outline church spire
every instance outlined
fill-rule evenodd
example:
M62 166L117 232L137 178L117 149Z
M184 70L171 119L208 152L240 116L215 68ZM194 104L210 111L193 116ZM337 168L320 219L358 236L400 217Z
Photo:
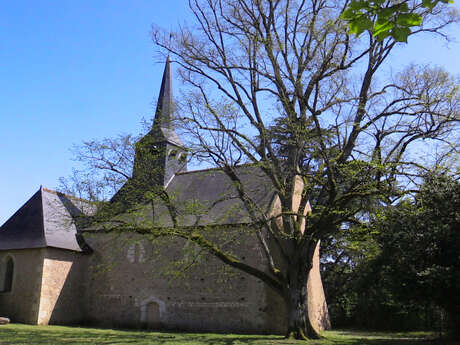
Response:
M143 200L145 192L160 187L166 188L176 174L187 170L187 151L174 128L174 106L172 88L171 64L169 56L166 61L156 110L151 130L136 143L132 177L114 196L110 201L115 202L121 201L124 204L129 206Z
M154 121L154 126L158 126L163 127L172 128L172 122L171 124L173 108L172 85L171 70L170 63L170 59L168 55L166 62L163 75L162 80L156 111Z
M177 146L183 147L183 144L174 129L174 105L172 87L171 64L169 56L168 56L166 61L159 95L152 130L151 132L157 141L165 141Z
M143 185L143 188L147 188L153 184L167 186L176 173L186 170L186 150L181 140L175 131L174 124L174 106L172 90L171 63L169 57L166 61L155 115L152 128L145 136L136 143L135 158L133 170L133 179Z

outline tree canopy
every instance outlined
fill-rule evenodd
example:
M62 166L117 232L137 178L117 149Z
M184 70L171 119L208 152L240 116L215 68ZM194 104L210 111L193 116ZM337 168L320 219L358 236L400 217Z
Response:
M451 329L457 332L460 328L460 301L458 292L460 283L460 182L447 175L430 174L425 177L424 182L414 200L404 200L394 207L386 208L381 217L377 218L374 225L379 233L377 240L381 251L374 264L395 296L408 302L434 304L447 312L451 323Z

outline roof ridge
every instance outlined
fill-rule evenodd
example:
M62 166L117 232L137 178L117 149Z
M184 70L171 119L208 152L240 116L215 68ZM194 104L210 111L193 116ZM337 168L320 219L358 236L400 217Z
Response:
M178 172L174 175L181 175L197 173L201 172L210 171L222 170L223 169L219 167L215 167L213 168L209 168L194 170L188 171Z
M195 170L180 172L179 172L174 175L182 175L195 173L200 172L210 171L214 171L218 170L223 171L223 167L211 167L213 168L208 168ZM257 167L257 164L255 163L247 163L239 165L235 166L232 167L236 168L253 167Z
M86 199L81 198L64 193L59 191L50 189L45 187L41 187L42 190L49 193L57 195L61 195L66 197L72 199L79 201L87 202L89 203L90 201Z

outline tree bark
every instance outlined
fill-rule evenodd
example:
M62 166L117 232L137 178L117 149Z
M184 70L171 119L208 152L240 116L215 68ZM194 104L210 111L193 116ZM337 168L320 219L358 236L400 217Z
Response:
M308 273L306 276L302 273L302 277L293 278L286 290L285 297L285 301L287 306L288 326L286 338L301 339L305 340L312 339L319 339L320 336L313 326L309 318L308 301L309 296L308 295L307 283Z

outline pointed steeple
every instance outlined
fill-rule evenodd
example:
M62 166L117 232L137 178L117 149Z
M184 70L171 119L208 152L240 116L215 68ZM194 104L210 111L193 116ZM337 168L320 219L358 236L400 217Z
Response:
M136 143L135 158L133 170L133 176L131 184L135 185L136 190L145 191L153 186L167 186L177 172L186 171L186 161L187 153L185 148L174 128L174 106L172 90L171 63L168 56L165 66L155 115L152 128L145 136Z
M157 105L154 121L154 125L162 127L170 127L173 108L172 82L171 74L170 59L168 55L166 62L159 95Z
M172 87L171 64L169 56L168 56L166 61L159 95L153 125L151 132L157 141L165 141L180 147L184 146L174 129L174 105Z

